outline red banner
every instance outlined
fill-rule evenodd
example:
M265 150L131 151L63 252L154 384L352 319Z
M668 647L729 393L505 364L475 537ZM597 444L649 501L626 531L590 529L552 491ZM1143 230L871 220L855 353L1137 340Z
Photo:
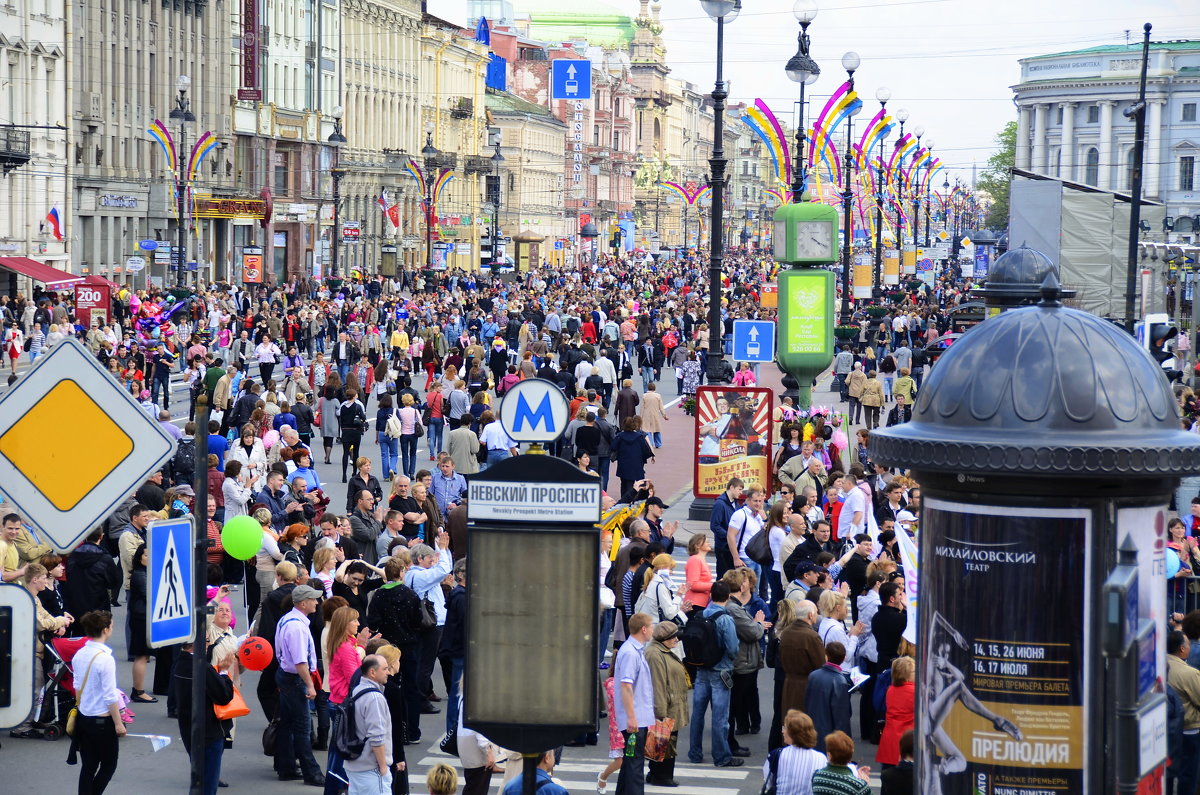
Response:
M262 100L259 79L260 43L259 38L260 28L259 0L242 0L242 86L238 92L238 100Z
M110 286L106 284L83 283L75 287L75 302L76 314L84 327L90 327L94 312L100 326L107 322L111 307Z
M769 490L772 447L772 391L766 388L746 387L700 386L696 395L696 438L693 491L696 497L716 497L724 491L730 478L740 477L747 486L757 482Z

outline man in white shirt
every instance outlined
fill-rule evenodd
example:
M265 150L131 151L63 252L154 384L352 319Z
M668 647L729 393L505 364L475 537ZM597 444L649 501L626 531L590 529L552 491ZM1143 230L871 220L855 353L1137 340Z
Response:
M480 435L480 444L487 446L487 466L491 466L508 457L517 455L519 451L518 443L509 437L498 420L488 424Z
M755 571L761 582L761 566L745 556L746 545L764 528L766 518L763 510L765 499L765 493L761 484L753 484L745 489L745 504L732 515L727 531L727 543L732 555L733 567L737 568L745 566Z
M847 473L841 483L844 495L844 502L839 517L837 539L849 538L865 530L867 499L865 492L858 487L858 477L853 473Z

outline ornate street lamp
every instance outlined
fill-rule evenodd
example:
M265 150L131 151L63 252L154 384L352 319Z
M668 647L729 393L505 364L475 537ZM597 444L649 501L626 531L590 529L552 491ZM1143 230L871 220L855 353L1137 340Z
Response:
M191 78L187 75L179 75L176 84L177 91L176 104L169 114L169 119L178 123L179 131L179 145L177 149L177 183L176 187L177 215L177 241L172 260L175 266L177 283L180 287L185 283L186 248L185 195L187 191L187 179L185 159L187 124L196 122L196 118L190 108L190 100L187 96L191 85Z
M432 193L434 179L431 178L436 166L436 160L440 154L439 150L434 147L432 138L435 127L434 123L431 121L426 123L425 128L427 139L425 144L420 153L423 159L425 176L426 245L426 270L433 270L432 242L433 226L436 221L436 214L434 210Z
M332 114L334 125L333 131L327 140L333 149L333 162L330 172L332 180L333 202L333 239L331 245L330 278L339 278L339 251L341 239L341 225L340 210L341 206L340 183L346 171L340 167L340 148L348 141L342 131L343 108L339 105L333 109Z
M884 176L882 158L884 136L880 136L879 145L879 161L876 166L876 192L875 196L876 208L875 255L873 282L873 288L878 291L881 287L883 250L882 248L883 208L883 180ZM882 110L886 111L886 103L891 97L890 89L880 86L876 91L876 97L880 104ZM863 152L864 157L869 157L868 153Z
M799 119L795 136L796 152L793 162L793 169L791 190L793 203L802 201L806 172L805 166L806 158L804 151L806 136L804 116L805 108L805 87L815 82L820 74L820 68L810 56L810 39L807 31L809 26L819 13L815 0L796 0L792 10L802 29L798 35L798 49L785 66L785 71L789 79L800 84Z
M843 325L849 324L851 317L850 301L851 283L850 277L852 240L852 206L851 173L853 168L852 137L853 117L857 111L852 111L846 120L846 134L844 187L842 196L843 212L843 247L841 252L843 288L841 311L841 321ZM854 72L860 67L861 59L857 53L851 51L842 55L841 64L848 74L849 92L854 92Z

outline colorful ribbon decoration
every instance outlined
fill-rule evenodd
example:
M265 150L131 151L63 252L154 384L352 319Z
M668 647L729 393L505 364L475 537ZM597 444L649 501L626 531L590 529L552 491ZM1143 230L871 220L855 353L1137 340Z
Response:
M175 145L173 139L165 125L159 119L155 119L152 125L147 129L147 133L158 142L160 146L163 150L170 168L174 172L177 163L177 159Z
M700 199L706 197L711 193L711 189L708 185L698 186L692 189L674 182L660 182L660 187L676 194L689 206L695 205Z

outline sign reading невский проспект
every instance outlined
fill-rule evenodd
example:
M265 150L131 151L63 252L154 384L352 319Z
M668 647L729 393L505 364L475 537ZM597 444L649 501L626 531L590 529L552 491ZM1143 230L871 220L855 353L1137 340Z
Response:
M491 481L471 481L467 498L472 519L497 519L515 521L538 521L593 522L597 520L600 491L599 483L518 483Z

